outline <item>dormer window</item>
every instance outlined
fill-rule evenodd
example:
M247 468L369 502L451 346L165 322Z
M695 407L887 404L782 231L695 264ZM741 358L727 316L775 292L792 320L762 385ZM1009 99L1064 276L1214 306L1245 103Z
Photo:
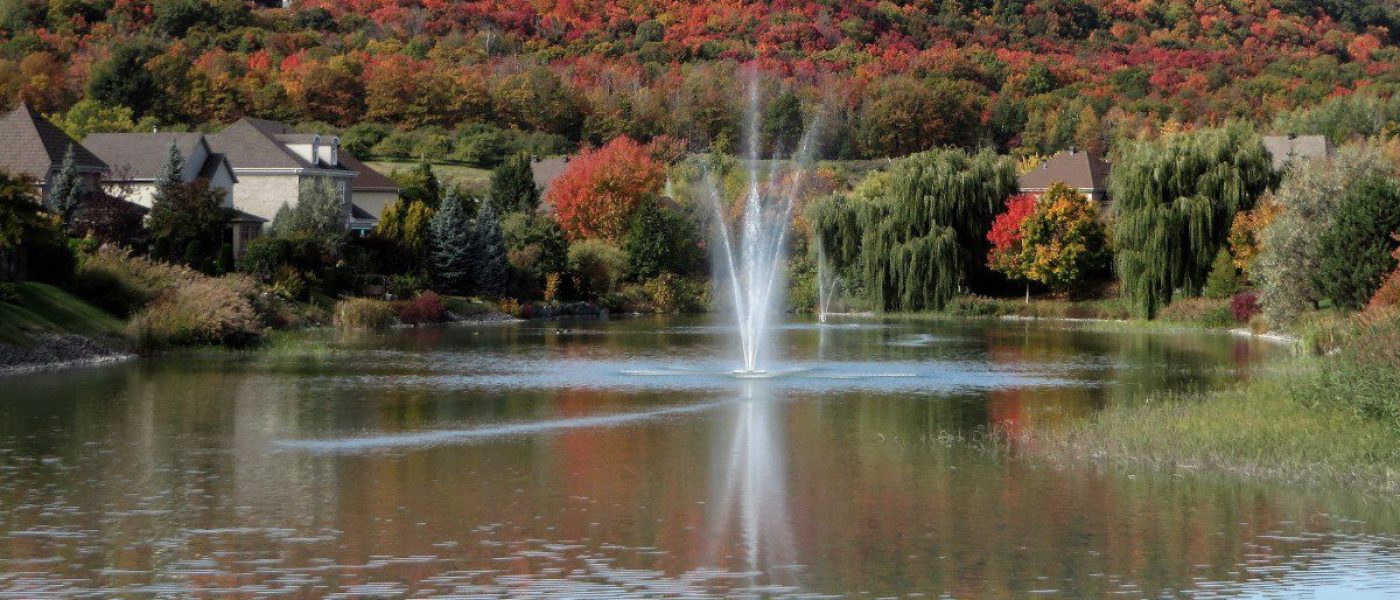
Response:
M331 137L330 164L333 166L338 166L340 162L339 160L340 140L338 137Z
M320 135L315 135L312 139L311 152L311 156L313 164L319 159L320 151L321 139Z

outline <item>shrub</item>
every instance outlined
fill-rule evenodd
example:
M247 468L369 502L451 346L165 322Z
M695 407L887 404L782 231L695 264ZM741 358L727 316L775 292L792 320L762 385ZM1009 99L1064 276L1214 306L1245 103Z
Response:
M442 322L446 320L446 309L440 297L435 292L427 291L413 299L401 304L398 313L399 320L404 324L411 325L417 325Z
M1389 274L1380 287L1370 300L1367 309L1374 310L1400 306L1400 268Z
M1234 325L1236 321L1229 301L1200 298L1187 298L1174 301L1159 312L1159 318L1164 321L1197 327L1226 327Z
M365 298L353 298L340 301L336 304L333 316L333 325L342 328L365 328L376 329L389 327L396 323L396 311L392 303L381 300Z
M1374 177L1358 183L1339 200L1335 222L1319 238L1317 269L1313 273L1313 285L1320 297L1336 307L1354 309L1361 308L1380 286L1386 275L1396 267L1396 259L1392 256L1395 246L1390 233L1400 229L1400 185L1388 178Z
M89 302L117 316L126 317L137 312L163 293L190 284L202 276L187 268L131 255L127 251L110 248L105 248L84 257L69 285L69 289Z
M506 298L499 301L499 308L502 313L509 315L513 317L520 318L523 311L523 308L519 301L512 298Z
M568 251L569 267L577 279L579 292L592 297L602 297L612 292L627 270L629 261L626 253L617 247L602 240L590 239L573 244Z
M235 346L247 345L261 338L265 327L249 297L256 291L256 284L250 279L235 275L217 278L200 278L172 290L158 299L134 317L128 326L128 332L139 349L153 349L181 345L217 344Z
M1204 288L1204 296L1211 299L1223 299L1231 297L1239 292L1241 287L1239 272L1228 250L1222 248L1217 254Z
M1253 291L1245 291L1234 296L1231 300L1231 312L1238 323L1250 323L1261 311L1258 294Z

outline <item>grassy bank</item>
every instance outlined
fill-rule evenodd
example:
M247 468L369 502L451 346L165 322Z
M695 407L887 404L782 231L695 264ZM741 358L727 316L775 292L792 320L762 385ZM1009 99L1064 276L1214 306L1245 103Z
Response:
M1400 494L1400 370L1400 312L1321 320L1303 332L1308 353L1284 362L1233 389L1194 395L1160 395L1135 406L1112 406L1089 419L1024 434L1024 447L1066 464L1087 461L1132 468L1213 472L1249 479L1344 488L1385 495Z
M121 334L124 326L122 322L111 315L65 291L43 283L26 282L13 284L4 284L0 289L0 342L23 347L33 342L33 335L41 333L69 333L88 336L113 337Z
M1034 299L1029 302L1019 299L992 298L976 296L960 296L951 301L943 311L886 314L910 319L1003 318L1093 320L1129 322L1133 327L1167 328L1235 328L1249 326L1248 318L1241 319L1235 313L1229 300L1215 300L1200 298L1179 300L1161 312L1155 320L1149 321L1135 318L1128 303L1120 298L1084 300Z

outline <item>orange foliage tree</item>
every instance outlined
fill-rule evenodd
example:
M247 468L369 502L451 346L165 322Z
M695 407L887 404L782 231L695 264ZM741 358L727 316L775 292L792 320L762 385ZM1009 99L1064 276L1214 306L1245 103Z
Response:
M625 136L617 138L600 148L584 150L571 161L568 167L550 187L546 200L553 208L555 216L570 240L597 238L618 242L626 232L634 211L646 196L657 193L664 181L664 166L653 157L651 149Z

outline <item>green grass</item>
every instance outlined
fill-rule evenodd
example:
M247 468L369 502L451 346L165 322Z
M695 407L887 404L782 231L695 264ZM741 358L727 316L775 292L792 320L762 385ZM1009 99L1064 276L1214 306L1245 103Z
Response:
M1140 404L1111 406L1091 418L1024 434L1035 450L1061 462L1092 461L1132 468L1213 472L1241 478L1341 488L1385 495L1400 494L1400 392L1400 322L1400 314L1381 318L1357 317L1335 327L1326 356L1304 356L1290 359L1232 389L1193 395L1170 394L1154 396Z
M483 193L489 190L491 171L462 165L442 164L433 164L432 168L436 177L443 182L458 182L468 191L474 193ZM419 163L409 162L381 161L366 161L367 165L387 176L395 170L407 171L417 167Z
M31 334L42 332L70 333L97 336L118 336L123 330L122 322L105 312L56 287L40 283L26 282L13 285L11 301L0 301L0 342L26 346L31 343Z

